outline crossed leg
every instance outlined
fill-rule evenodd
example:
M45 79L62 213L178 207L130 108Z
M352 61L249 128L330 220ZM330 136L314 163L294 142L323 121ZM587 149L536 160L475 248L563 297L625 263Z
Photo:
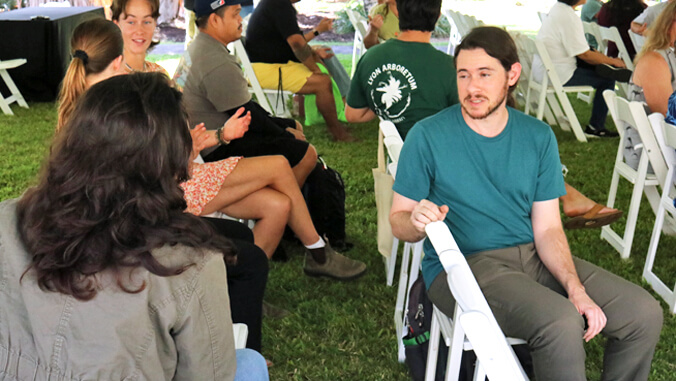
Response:
M202 215L207 215L216 211L221 211L233 217L258 219L254 232L254 242L265 251L269 259L280 242L284 227L287 223L304 245L311 245L319 240L319 236L313 224L305 202L299 188L297 180L286 159L282 156L261 156L241 159L235 168L226 178L219 193L203 208Z

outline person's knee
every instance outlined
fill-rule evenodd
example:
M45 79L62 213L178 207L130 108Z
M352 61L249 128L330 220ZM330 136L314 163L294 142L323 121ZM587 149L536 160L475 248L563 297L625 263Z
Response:
M304 162L311 164L314 168L314 164L317 160L318 156L316 149L313 145L310 144L303 159Z
M584 322L583 318L571 304L571 308L562 313L552 314L548 314L550 318L541 319L540 323L540 329L537 330L534 337L529 340L529 344L533 347L552 345L563 348L568 348L575 347L577 342L581 348L581 344L584 333Z
M324 74L314 74L311 76L315 79L313 79L317 85L318 91L322 91L331 92L331 88L332 84L330 75Z
M272 155L267 157L266 166L271 172L277 176L286 176L290 174L292 175L291 169L290 165L288 161L285 156L279 155Z
M641 294L629 303L627 303L625 316L628 320L630 325L634 326L633 332L629 333L640 336L646 339L656 342L659 338L663 322L663 311L658 301L653 298L649 293L641 288Z
M237 349L236 354L237 368L235 377L235 381L242 381L246 380L257 381L265 381L269 380L268 370L265 359L261 354L254 350L245 348L246 349Z
M290 214L291 208L291 200L287 196L280 192L276 192L275 196L271 195L267 198L266 209L272 212L280 218L286 220Z

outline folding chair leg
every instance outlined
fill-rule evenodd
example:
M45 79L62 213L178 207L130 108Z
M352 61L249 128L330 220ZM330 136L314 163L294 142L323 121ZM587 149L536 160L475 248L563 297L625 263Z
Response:
M558 93L557 95L565 114L572 129L578 141L587 142L587 139L584 133L578 120L574 110L571 105L566 93Z
M556 124L564 131L570 131L569 125L566 121L563 111L555 94L549 93L547 96L547 102L556 120Z
M475 367L473 379L475 381L485 381L486 379L486 374L478 358L475 363Z
M11 78L9 74L6 70L1 70L0 74L5 82L12 95L15 97L16 101L21 107L25 108L29 108L29 107L21 93Z
M674 292L676 289L676 285L673 291L668 288L652 271L657 250L662 231L663 224L666 212L665 212L664 208L660 208L657 214L655 223L650 242L648 253L643 271L643 276L646 280L653 288L668 304L672 313L676 310L674 300Z
M408 279L409 263L409 258L411 250L410 244L406 243L403 248L400 273L397 296L395 306L394 319L398 345L398 361L403 363L405 359L405 353L402 339L403 335L403 328L404 312L405 308L404 305L406 298L407 287L406 280Z
M392 286L393 284L394 275L396 266L398 250L399 242L397 238L393 239L392 249L389 258L386 258L386 280L387 286Z
M425 381L435 381L437 363L438 359L440 340L440 327L437 315L433 313L431 325L430 330L430 335L426 365Z

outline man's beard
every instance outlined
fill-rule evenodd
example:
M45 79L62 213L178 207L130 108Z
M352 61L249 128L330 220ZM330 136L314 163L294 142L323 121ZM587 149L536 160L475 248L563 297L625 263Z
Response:
M493 104L489 103L489 107L488 111L483 114L476 116L471 114L469 110L465 106L464 102L461 102L461 106L467 116L474 120L481 120L485 119L492 114L498 109L500 108L507 97L509 92L509 86L506 82L502 95L497 103ZM469 101L473 97L467 96L464 101ZM481 98L488 100L485 96Z

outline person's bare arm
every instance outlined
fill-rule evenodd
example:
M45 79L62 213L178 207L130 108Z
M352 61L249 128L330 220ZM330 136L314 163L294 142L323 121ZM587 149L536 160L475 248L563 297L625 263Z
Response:
M630 26L630 30L635 33L643 36L645 32L647 29L647 24L644 23L642 24L635 22L632 21Z
M592 65L605 64L611 65L617 67L622 68L626 67L625 63L619 58L612 58L605 55L596 51L588 50L583 53L578 55L577 57L586 62Z
M425 237L424 226L431 222L444 220L448 211L448 207L444 205L440 207L427 200L416 201L403 196L395 192L393 198L393 202L390 214L390 222L394 236L406 242L417 242Z
M317 61L315 57L314 53L312 49L307 43L303 36L299 34L293 34L286 39L291 48L294 54L299 60L303 64L314 73L322 73L317 65Z
M367 122L374 119L376 115L369 107L363 108L353 108L346 104L345 109L345 115L348 122L353 123L360 123Z
M573 303L579 313L587 318L588 328L583 338L588 341L598 334L605 326L607 320L605 314L588 295L577 274L567 241L562 227L559 209L559 199L553 199L533 203L531 215L535 245L539 256L546 267L563 287L568 295L568 299Z
M304 41L308 42L316 37L315 32L316 30L317 35L328 31L332 29L333 19L323 18L316 27L311 30L303 35Z
M368 49L373 46L379 44L379 31L383 24L384 20L382 15L379 14L370 19L369 25L369 29L366 36L364 38L364 45L366 49Z
M668 100L673 91L671 84L671 74L668 64L660 54L656 52L649 52L640 58L636 66L633 77L633 82L642 88L649 108L653 112L659 112L666 116L668 105Z

